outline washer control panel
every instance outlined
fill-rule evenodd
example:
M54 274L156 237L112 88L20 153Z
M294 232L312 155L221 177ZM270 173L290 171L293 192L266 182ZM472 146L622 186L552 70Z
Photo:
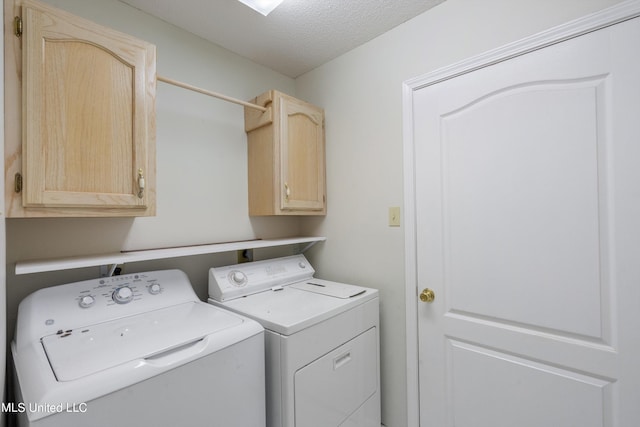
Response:
M311 278L315 272L303 254L286 257L213 268L209 272L209 297L217 301L224 301L272 289L280 289L284 286Z
M29 295L20 303L19 310L23 330L20 332L32 336L42 337L60 331L151 311L189 302L200 302L186 274L179 270L159 270L90 280L43 288Z
M155 296L159 296L164 292L167 287L162 284L166 282L155 273L136 273L138 274L109 277L80 283L86 283L78 290L76 298L79 307L85 309L94 307L101 304L107 306L118 304L123 305Z

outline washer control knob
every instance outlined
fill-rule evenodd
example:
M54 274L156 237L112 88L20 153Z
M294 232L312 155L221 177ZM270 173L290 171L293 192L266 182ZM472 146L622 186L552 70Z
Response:
M88 308L92 306L95 302L95 298L93 296L87 295L82 297L81 297L79 301L79 306L82 308Z
M247 282L247 278L245 274L243 272L239 271L235 270L237 271L233 271L229 274L229 278L233 285L237 286L241 286L245 284Z
M127 286L124 286L117 289L113 292L112 297L115 302L119 304L125 304L130 302L133 298L133 292L131 288Z
M306 268L306 264L304 262L300 261L298 264L301 269L302 269Z
M153 295L155 295L159 294L161 290L161 286L157 283L152 283L148 288L149 293Z

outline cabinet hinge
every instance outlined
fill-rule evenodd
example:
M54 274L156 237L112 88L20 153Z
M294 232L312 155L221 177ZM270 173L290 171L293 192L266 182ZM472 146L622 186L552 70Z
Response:
M21 37L23 32L23 22L21 18L22 17L16 16L14 19L14 33L17 37Z
M16 193L20 193L22 191L23 181L22 176L20 173L16 173L15 176L14 189Z

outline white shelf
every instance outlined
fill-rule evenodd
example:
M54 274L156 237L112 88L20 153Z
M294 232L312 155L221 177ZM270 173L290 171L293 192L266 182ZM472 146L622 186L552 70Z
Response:
M325 241L327 237L297 237L295 238L272 239L244 241L224 243L189 246L115 253L99 255L16 262L15 274L19 275L54 271L98 266L123 264L127 263L197 255L218 253L249 249L254 249L308 243L300 252L304 252L316 243L321 241Z

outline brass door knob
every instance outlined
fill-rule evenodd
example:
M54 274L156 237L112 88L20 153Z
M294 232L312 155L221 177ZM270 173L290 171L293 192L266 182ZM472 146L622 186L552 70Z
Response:
M428 288L426 288L420 293L419 297L422 302L425 302L429 303L433 302L435 298L435 294L434 291Z

